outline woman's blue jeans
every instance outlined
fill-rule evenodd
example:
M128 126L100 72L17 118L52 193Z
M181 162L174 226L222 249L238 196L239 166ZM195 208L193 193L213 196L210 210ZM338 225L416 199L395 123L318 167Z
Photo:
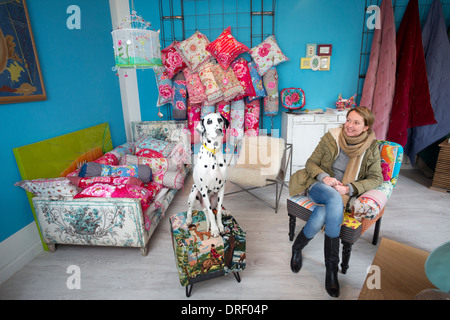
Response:
M338 237L340 234L341 225L343 220L343 203L342 196L334 188L323 183L319 182L314 184L309 190L308 197L317 204L318 204L312 213L303 230L304 235L309 239L312 239L322 228L325 224L325 233L328 237L333 238Z

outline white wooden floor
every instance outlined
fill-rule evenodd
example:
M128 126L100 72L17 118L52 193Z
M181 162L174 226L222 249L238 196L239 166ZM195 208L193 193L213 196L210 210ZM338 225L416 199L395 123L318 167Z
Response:
M278 213L244 192L225 197L225 205L247 233L247 268L240 273L242 281L238 284L233 276L218 278L195 284L190 298L186 298L184 288L180 285L171 241L168 216L186 210L187 196L193 179L189 176L186 187L176 195L164 218L150 240L148 256L142 257L139 249L129 248L58 246L55 253L43 252L0 287L0 299L184 299L192 301L198 299L223 300L335 299L329 297L324 289L323 234L318 234L304 250L304 261L302 270L297 274L292 273L289 266L292 242L288 241L288 218L286 208L287 189L284 193ZM430 252L440 244L450 240L450 194L430 190L431 180L426 178L418 169L406 169L401 171L397 187L388 203L381 227L380 237L385 237ZM339 274L342 295L337 299L357 299L366 277L366 270L371 264L377 249L371 242L373 227L354 245L349 269L346 275ZM79 266L81 274L81 289L68 289L66 282L70 274L65 272L70 265ZM273 199L274 187L261 189L258 194ZM297 234L304 222L298 220L296 230ZM228 192L233 191L233 186L228 185Z

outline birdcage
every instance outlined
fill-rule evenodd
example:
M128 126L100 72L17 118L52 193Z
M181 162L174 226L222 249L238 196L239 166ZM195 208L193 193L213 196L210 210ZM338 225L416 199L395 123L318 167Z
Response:
M158 66L162 66L161 57L161 51L159 37L159 31L151 30L151 23L146 21L134 11L129 17L123 20L118 28L112 31L113 42L114 44L115 64L117 68L152 68Z

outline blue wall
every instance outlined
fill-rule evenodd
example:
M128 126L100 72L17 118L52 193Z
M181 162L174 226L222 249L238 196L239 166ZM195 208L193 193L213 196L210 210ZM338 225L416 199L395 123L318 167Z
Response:
M277 66L279 77L279 89L290 87L300 87L305 91L306 99L306 108L334 108L334 104L340 93L345 97L349 97L356 93L357 86L362 30L364 15L364 1L358 0L333 1L325 0L277 0L276 5L275 34L280 48L290 60ZM155 102L157 96L155 75L152 70L138 70L138 81L140 96L142 120L157 120ZM300 58L305 57L306 43L332 44L333 48L330 71L324 71L300 70ZM134 0L135 9L146 21L151 21L155 30L160 29L160 23L158 1ZM279 129L281 125L281 114L284 110L280 105L280 111L274 120L274 128ZM265 128L270 128L270 121L268 117L264 117L263 123ZM210 1L211 6L217 5L221 11L222 1ZM165 106L162 113L167 114ZM212 12L217 10L210 8ZM186 34L187 38L192 34Z
M2 121L0 128L0 134L3 138L1 151L2 167L2 180L0 186L1 205L0 210L0 242L21 229L33 221L32 212L25 192L22 188L14 187L14 183L21 180L12 149L21 146L89 127L104 122L109 122L114 146L126 142L118 78L111 69L114 65L114 57L111 34L112 25L108 1L70 0L27 0L29 14L48 98L46 101L0 105L0 117ZM70 15L65 12L70 5L78 5L81 10L81 30L69 30L65 24Z

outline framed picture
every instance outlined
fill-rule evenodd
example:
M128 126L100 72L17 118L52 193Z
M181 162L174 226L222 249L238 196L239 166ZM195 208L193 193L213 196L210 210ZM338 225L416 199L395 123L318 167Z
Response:
M320 60L319 56L315 55L314 56L310 58L310 70L311 68L314 72L315 71L319 70L320 66Z
M332 54L332 45L330 44L326 44L324 45L318 45L317 48L317 55L320 56L331 56Z
M319 56L319 71L326 71L330 70L330 61L331 57L329 56Z
M305 58L301 58L301 62L300 69L310 69L310 62L311 58L307 57Z
M0 104L43 100L47 99L33 36L26 4L24 0L17 0L15 1L4 1L0 2Z
M315 44L306 44L306 57L311 57L315 55L316 55L316 49L317 45Z

